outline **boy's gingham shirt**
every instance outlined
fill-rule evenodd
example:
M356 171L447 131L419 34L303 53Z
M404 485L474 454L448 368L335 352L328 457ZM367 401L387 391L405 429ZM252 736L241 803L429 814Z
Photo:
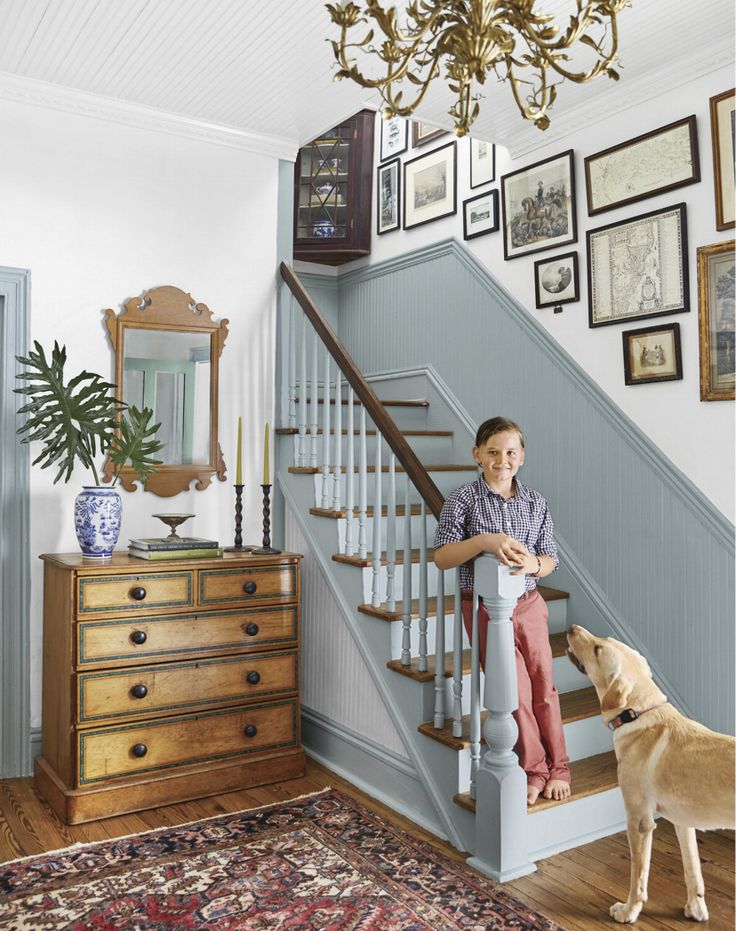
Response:
M458 488L448 496L442 509L434 540L435 549L484 533L506 533L521 543L534 555L549 555L559 566L553 523L546 500L542 495L515 479L515 494L507 500L492 490L481 475L476 481ZM461 589L473 589L473 562L460 566ZM525 579L526 591L536 589L537 579L526 575Z

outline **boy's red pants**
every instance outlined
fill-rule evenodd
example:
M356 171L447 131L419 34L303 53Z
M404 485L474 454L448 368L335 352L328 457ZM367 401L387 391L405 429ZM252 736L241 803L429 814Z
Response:
M528 784L542 790L549 779L554 778L570 782L570 775L558 694L552 678L553 659L549 641L547 605L540 594L535 590L520 597L512 616L519 700L519 708L512 713L517 723L519 734L515 749L522 768L526 771ZM484 670L489 614L481 602L478 611L478 627L481 664ZM470 639L472 630L472 592L462 591L462 609L464 625Z

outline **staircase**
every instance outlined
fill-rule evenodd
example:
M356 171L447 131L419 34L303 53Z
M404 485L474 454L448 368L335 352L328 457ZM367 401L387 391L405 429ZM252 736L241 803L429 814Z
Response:
M476 777L482 752L479 726L489 712L479 710L480 674L456 607L456 594L444 594L456 572L440 573L434 565L431 544L443 496L477 476L475 465L460 463L451 422L439 429L428 400L397 397L401 382L389 384L385 400L341 382L350 360L315 311L291 269L284 276L314 326L314 337L297 320L291 324L290 424L279 428L280 487L346 616L347 622L451 841L474 854L476 847ZM617 784L610 732L602 724L594 688L565 657L567 593L540 585L549 610L551 647L572 774L572 796L561 803L540 798L524 817L530 862L621 829L626 818ZM318 365L299 364L297 348L306 356L308 339L316 346L317 334L330 352L319 395ZM411 453L402 465L392 454L404 444ZM497 879L523 873L490 869ZM309 637L309 617L304 618L304 637ZM397 501L396 482L406 484ZM369 444L374 454L369 465L366 450Z

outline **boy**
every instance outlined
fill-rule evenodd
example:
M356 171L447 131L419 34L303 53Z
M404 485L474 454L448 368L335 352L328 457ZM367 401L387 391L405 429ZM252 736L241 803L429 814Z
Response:
M537 581L557 569L558 561L553 526L545 498L515 478L525 459L523 431L512 420L496 417L485 421L478 430L473 455L483 474L474 482L457 489L445 501L436 532L434 562L440 570L461 566L462 611L465 626L470 636L472 621L473 559L482 552L492 553L504 565L517 567L515 574L525 574L526 592L519 600L512 616L520 707L513 713L520 731L515 750L527 775L527 804L533 805L542 791L546 798L558 800L570 797L570 776L558 695L552 679L552 657L549 641L546 604L536 589ZM488 613L481 603L478 612L480 658L484 666Z

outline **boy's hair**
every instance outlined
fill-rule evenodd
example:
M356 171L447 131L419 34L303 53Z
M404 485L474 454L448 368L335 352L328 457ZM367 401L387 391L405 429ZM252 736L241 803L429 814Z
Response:
M493 417L483 422L478 429L476 436L475 445L478 448L482 447L493 435L503 432L515 432L519 435L521 447L525 447L523 432L519 426L513 421L507 418L501 417Z

